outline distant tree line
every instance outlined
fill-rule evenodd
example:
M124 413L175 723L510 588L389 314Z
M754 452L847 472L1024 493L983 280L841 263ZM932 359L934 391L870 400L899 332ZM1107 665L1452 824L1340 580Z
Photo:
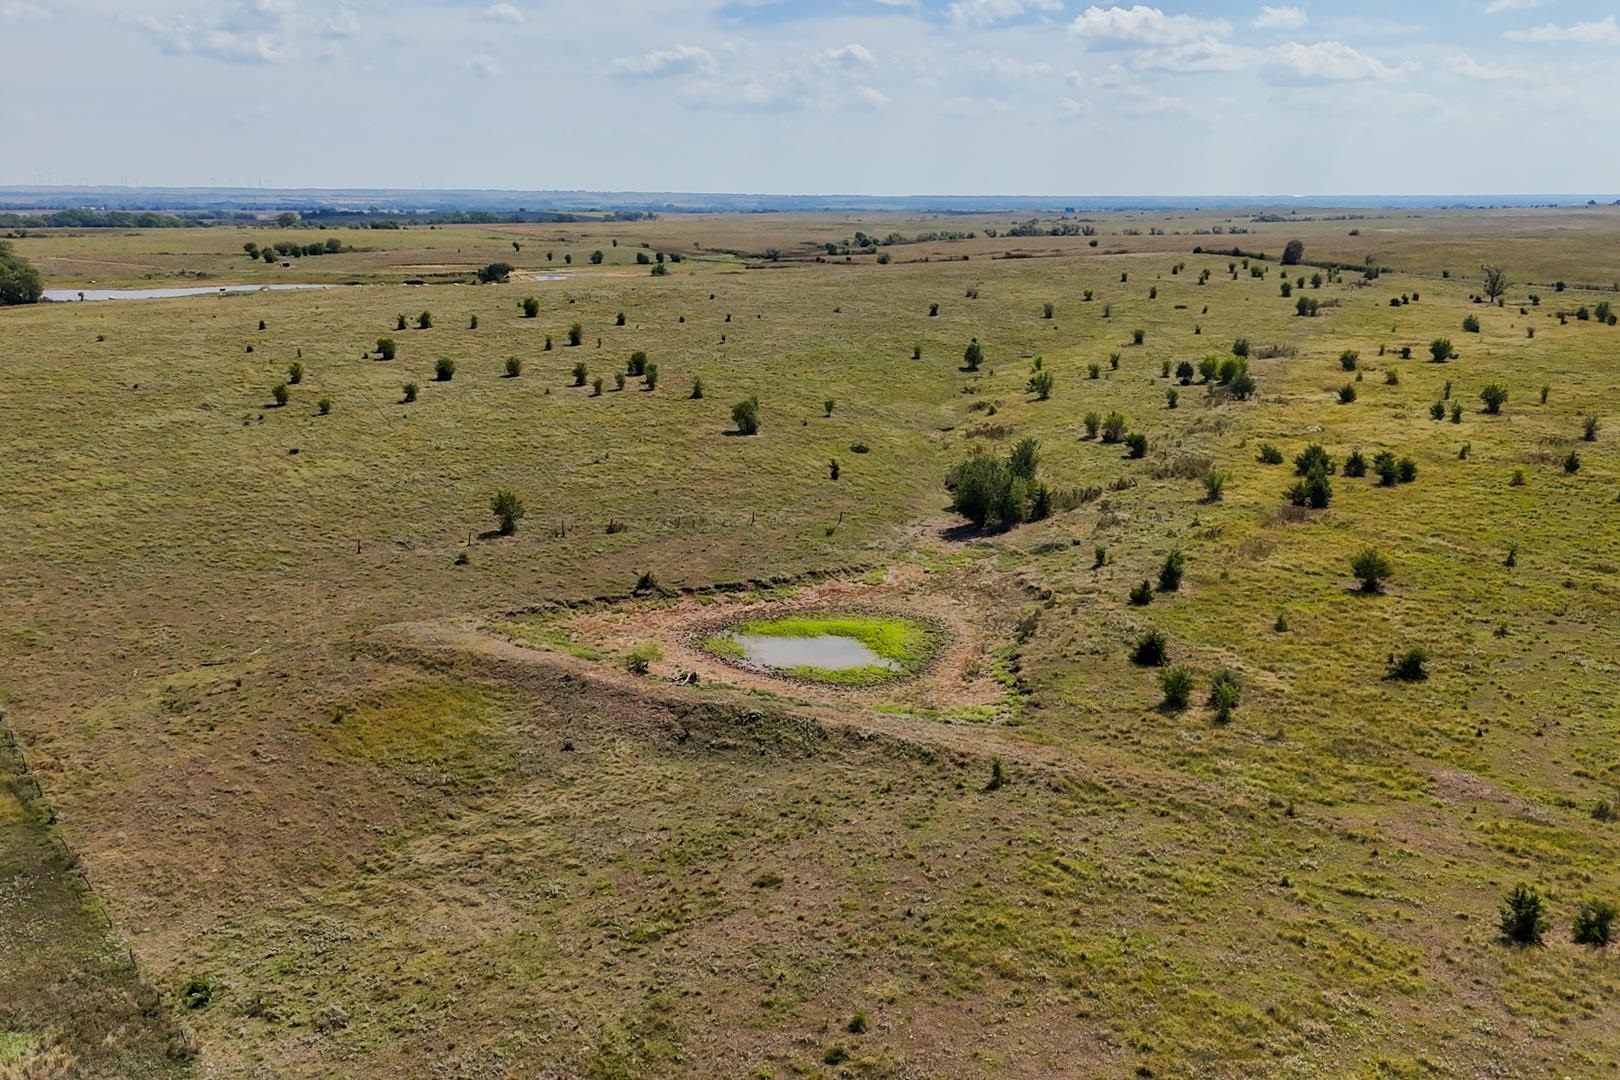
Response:
M206 218L188 217L155 212L101 211L86 209L68 209L40 215L19 214L14 212L0 213L0 228L173 228L206 226L213 223Z

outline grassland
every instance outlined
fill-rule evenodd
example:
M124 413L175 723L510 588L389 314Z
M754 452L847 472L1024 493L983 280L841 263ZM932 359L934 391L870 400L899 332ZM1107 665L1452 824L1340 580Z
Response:
M1364 1076L1609 1075L1620 1063L1614 955L1571 943L1568 923L1583 898L1617 898L1615 695L1620 648L1620 329L1557 315L1610 299L1620 214L1596 209L1247 222L1213 214L1100 216L1097 237L1007 238L1001 219L684 218L612 225L472 227L338 234L362 250L271 267L239 252L276 229L30 236L15 243L57 286L294 280L364 283L337 290L0 311L0 529L0 709L21 753L0 759L17 798L1 807L0 1068L41 1077L71 1058L84 1075ZM1005 639L989 658L1013 705L976 718L871 709L869 700L632 675L570 634L569 620L609 603L620 621L713 596L790 599L824 580L874 581L899 566L966 604L1002 596ZM1071 508L1004 534L963 530L946 511L945 473L974 446L1003 452L1024 435L1041 440L1040 476ZM1328 510L1287 507L1293 457L1311 444L1413 458L1417 480L1392 487L1336 474ZM1163 378L1164 364L1227 354L1238 337L1252 342L1253 400ZM1539 949L1501 943L1496 908L1520 880L1544 891L1554 923ZM1198 681L1188 710L1162 710L1158 672L1130 664L1131 643L1154 628ZM1385 266L1282 298L1276 256L1297 235L1313 260ZM979 235L817 263L826 242L943 228ZM1149 440L1144 459L1084 437L1083 415L1119 411ZM498 259L566 280L429 286ZM1349 559L1373 545L1394 563L1383 594L1357 592ZM1501 309L1472 303L1482 261L1505 265L1515 283ZM1187 558L1181 590L1126 602L1174 549ZM1239 673L1243 700L1225 725L1204 704L1211 674ZM513 537L491 535L490 495L512 488L529 508ZM1419 645L1431 654L1426 682L1387 680L1389 655ZM549 620L527 648L483 631L529 611ZM660 365L657 389L612 384L635 349ZM758 395L760 434L732 435L731 404ZM1270 253L1263 279L1204 246ZM634 263L639 250L685 253L663 278ZM1056 383L1049 401L1024 392L1037 355ZM1478 394L1493 381L1510 391L1501 415L1484 414ZM283 408L270 395L295 361L305 368ZM988 354L980 372L960 370L970 338ZM1458 420L1429 418L1448 381ZM1458 347L1449 365L1426 361L1437 336ZM1199 481L1212 467L1227 474L1218 502ZM1315 319L1294 314L1299 294L1324 302ZM579 362L608 389L571 385ZM427 308L433 328L394 330ZM971 592L989 575L1018 589Z

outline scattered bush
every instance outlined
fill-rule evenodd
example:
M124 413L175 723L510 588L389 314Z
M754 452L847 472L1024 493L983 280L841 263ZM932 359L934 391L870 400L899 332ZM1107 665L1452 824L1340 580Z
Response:
M1344 476L1352 478L1359 478L1365 476L1367 469L1367 461L1359 447L1346 458L1342 471Z
M1202 481L1206 494L1206 501L1213 503L1222 500L1227 476L1225 472L1212 468L1202 476Z
M1584 417L1583 424L1583 440L1590 442L1596 441L1600 423L1598 417L1594 414L1588 414Z
M1481 325L1479 319L1473 315L1467 315L1462 322L1462 328L1465 332L1477 334L1481 332Z
M1608 946L1612 939L1612 926L1617 914L1616 906L1603 900L1589 900L1582 903L1573 923L1572 935L1574 943L1600 948Z
M978 371L983 362L984 352L982 347L974 337L964 352L964 366L965 370L974 372Z
M1094 411L1091 411L1086 413L1083 419L1087 439L1096 439L1102 420L1101 415Z
M1578 473L1581 467L1581 461L1577 452L1572 449L1565 458L1563 462L1563 467L1566 474L1572 475Z
M504 262L496 262L487 265L476 272L478 279L481 283L503 283L507 281L514 268L509 264Z
M569 327L567 334L567 342L570 347L578 347L582 344L583 338L583 328L580 323L576 322Z
M1341 369L1352 372L1358 369L1359 363L1359 353L1354 350L1345 350L1340 357Z
M521 303L524 318L529 319L537 318L540 308L540 303L536 297L531 296L524 299Z
M1390 656L1388 677L1395 680L1409 682L1426 680L1428 676L1426 665L1429 658L1426 650L1420 647L1413 647L1398 655Z
M1361 591L1370 594L1378 593L1381 589L1382 582L1392 576L1393 568L1387 557L1375 548L1367 548L1353 557L1351 564L1352 572L1361 584Z
M732 418L738 433L747 436L751 436L757 434L760 424L758 396L751 396L736 403L732 409Z
M1129 594L1129 602L1135 606L1148 606L1152 601L1154 594L1151 582L1144 580L1138 585L1132 588Z
M424 310L416 319L418 329L429 329L433 325L431 313Z
M1525 946L1541 944L1548 924L1545 913L1545 903L1540 893L1532 887L1522 883L1515 886L1508 895L1501 910L1499 924L1503 938L1508 942Z
M1167 663L1167 647L1165 637L1157 630L1149 630L1138 639L1133 648L1131 655L1132 662L1140 666L1161 667Z
M447 382L452 380L456 369L455 361L445 358L440 358L435 365L435 376L437 381Z
M1258 460L1263 463L1272 465L1283 464L1284 456L1281 450L1269 443L1261 443L1258 452Z
M1330 505L1332 497L1332 486L1327 474L1321 471L1314 471L1298 481L1286 492L1291 505L1313 509L1324 509Z
M505 362L505 373L508 378L518 378L521 374L523 365L521 359L517 357L510 357Z
M1054 381L1052 374L1048 371L1042 370L1035 373L1028 382L1027 391L1036 395L1036 400L1045 401L1050 399Z
M1502 406L1508 400L1508 392L1506 388L1497 383L1493 382L1484 387L1480 393L1480 397L1485 406L1484 410L1487 414L1494 415L1499 414Z
M378 338L376 349L379 359L389 361L395 359L397 352L396 342L390 338Z
M1183 578L1185 566L1185 556L1181 550L1177 549L1170 552L1160 569L1159 578L1159 592L1174 592L1179 591Z
M491 497L491 513L497 518L499 535L507 536L515 533L518 521L526 514L525 507L517 494L509 489L500 489Z
M272 387L271 393L277 407L283 407L287 405L290 397L290 391L287 383L281 382Z
M1146 456L1148 449L1148 441L1146 435L1137 431L1126 436L1127 456L1133 459L1140 459Z
M417 383L413 382L407 382L403 387L403 402L408 403L415 402L417 399L419 388Z
M332 400L328 397L323 397L318 400L317 406L319 415L329 415L333 405Z
M1230 721L1231 714L1241 701L1241 682L1238 676L1229 669L1223 669L1211 679L1211 691L1207 702L1215 711L1215 721L1219 724L1224 724ZM1280 612L1275 628L1280 632L1286 631L1286 621Z
M1175 667L1161 671L1160 682L1163 698L1162 707L1167 710L1180 711L1187 707L1194 684L1194 677L1186 667Z
M1102 423L1101 436L1102 442L1106 444L1116 444L1122 441L1125 435L1127 427L1127 421L1120 413L1114 411L1109 413Z
M1434 362L1441 363L1447 362L1455 357L1456 353L1449 339L1442 338L1431 341L1430 352Z
M1338 390L1338 399L1341 404L1349 404L1356 401L1358 394L1356 387L1352 384L1346 384Z
M1318 471L1330 475L1336 471L1336 463L1320 444L1311 444L1294 459L1296 476L1306 476Z

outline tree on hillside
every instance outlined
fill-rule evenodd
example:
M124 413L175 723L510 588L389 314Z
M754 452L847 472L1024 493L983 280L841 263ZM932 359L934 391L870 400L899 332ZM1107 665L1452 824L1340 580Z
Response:
M1304 243L1300 240L1296 239L1288 241L1281 260L1282 265L1288 266L1297 265L1302 262L1304 254Z
M31 304L38 302L43 294L42 280L38 270L20 255L16 254L11 244L0 240L0 306Z
M1509 285L1505 270L1500 267L1490 266L1482 267L1483 275L1483 286L1484 294L1490 302L1495 302L1507 292Z
M498 520L500 535L507 536L511 535L516 531L517 523L525 514L525 508L519 496L511 489L500 489L491 498L491 512Z

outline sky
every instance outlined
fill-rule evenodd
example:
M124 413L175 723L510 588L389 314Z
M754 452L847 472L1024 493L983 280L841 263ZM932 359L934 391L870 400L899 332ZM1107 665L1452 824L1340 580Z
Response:
M1053 195L1606 193L1620 186L1620 147L1611 104L1620 98L1620 0L1392 0L1255 3L1219 0L1117 5L1054 0L155 0L0 0L0 184L539 189L792 193Z

